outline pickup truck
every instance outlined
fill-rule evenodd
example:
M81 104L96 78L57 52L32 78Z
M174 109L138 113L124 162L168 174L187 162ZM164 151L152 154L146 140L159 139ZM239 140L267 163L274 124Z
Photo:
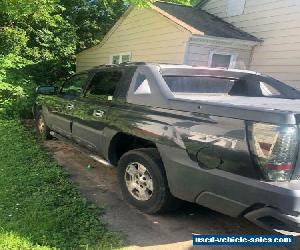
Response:
M261 227L283 233L299 232L300 224L300 165L299 150L300 92L293 88L268 76L249 71L206 68L178 65L147 63L126 63L119 65L104 65L76 74L68 79L58 91L52 86L41 86L36 89L39 94L33 110L40 135L46 140L52 137L63 138L84 148L117 168L119 183L125 200L129 203L145 213L161 213L177 207L181 200L193 202L233 217L244 217Z

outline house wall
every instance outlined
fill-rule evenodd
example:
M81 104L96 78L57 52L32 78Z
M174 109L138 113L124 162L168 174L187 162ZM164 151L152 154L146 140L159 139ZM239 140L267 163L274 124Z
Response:
M98 65L110 63L110 58L112 54L131 52L131 61L157 62L176 63L183 63L186 44L191 34L190 32L155 11L151 9L134 8L129 14L121 19L108 35L102 44L82 52L77 55L77 71L86 70Z
M193 36L190 40L187 47L185 62L186 64L196 66L203 66L207 67L209 63L209 57L212 52L219 53L230 54L234 56L236 61L234 68L241 69L249 69L252 53L254 45L246 42L236 40L232 39L227 39L215 38L215 39L196 36Z
M253 58L251 65L251 69L269 74L300 89L300 0L246 0L244 12L242 15L227 17L227 0L209 0L202 8L210 13L215 15L243 30L255 36L264 40L261 46L257 46L254 51Z

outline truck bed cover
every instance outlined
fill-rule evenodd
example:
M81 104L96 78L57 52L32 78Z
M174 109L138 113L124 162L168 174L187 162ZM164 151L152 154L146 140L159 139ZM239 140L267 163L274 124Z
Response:
M198 101L202 101L208 104L216 104L220 105L223 104L241 107L268 111L271 110L275 110L286 111L296 113L300 113L300 100L296 99L283 99L279 98L259 97L246 97L238 96L216 95L198 95L182 94L178 94L174 96L179 99Z

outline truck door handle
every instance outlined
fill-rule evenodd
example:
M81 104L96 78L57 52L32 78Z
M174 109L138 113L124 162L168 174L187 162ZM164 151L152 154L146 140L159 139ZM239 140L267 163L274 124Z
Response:
M74 109L74 105L72 104L68 104L67 107L68 110L70 110Z
M104 114L104 111L100 110L94 110L93 115L94 116L100 118L102 118Z

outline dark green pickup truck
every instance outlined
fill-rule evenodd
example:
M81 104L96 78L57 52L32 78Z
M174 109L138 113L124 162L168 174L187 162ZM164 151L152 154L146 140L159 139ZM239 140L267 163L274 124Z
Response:
M299 148L300 92L272 78L253 72L245 71L203 68L180 65L141 63L129 63L120 65L100 66L73 76L58 90L50 86L42 86L37 89L39 96L33 110L41 136L46 139L54 136L77 144L118 168L119 181L125 199L140 210L149 213L160 213L176 207L180 199L196 203L234 217L243 216L262 227L282 232L299 231L300 219L300 169Z

